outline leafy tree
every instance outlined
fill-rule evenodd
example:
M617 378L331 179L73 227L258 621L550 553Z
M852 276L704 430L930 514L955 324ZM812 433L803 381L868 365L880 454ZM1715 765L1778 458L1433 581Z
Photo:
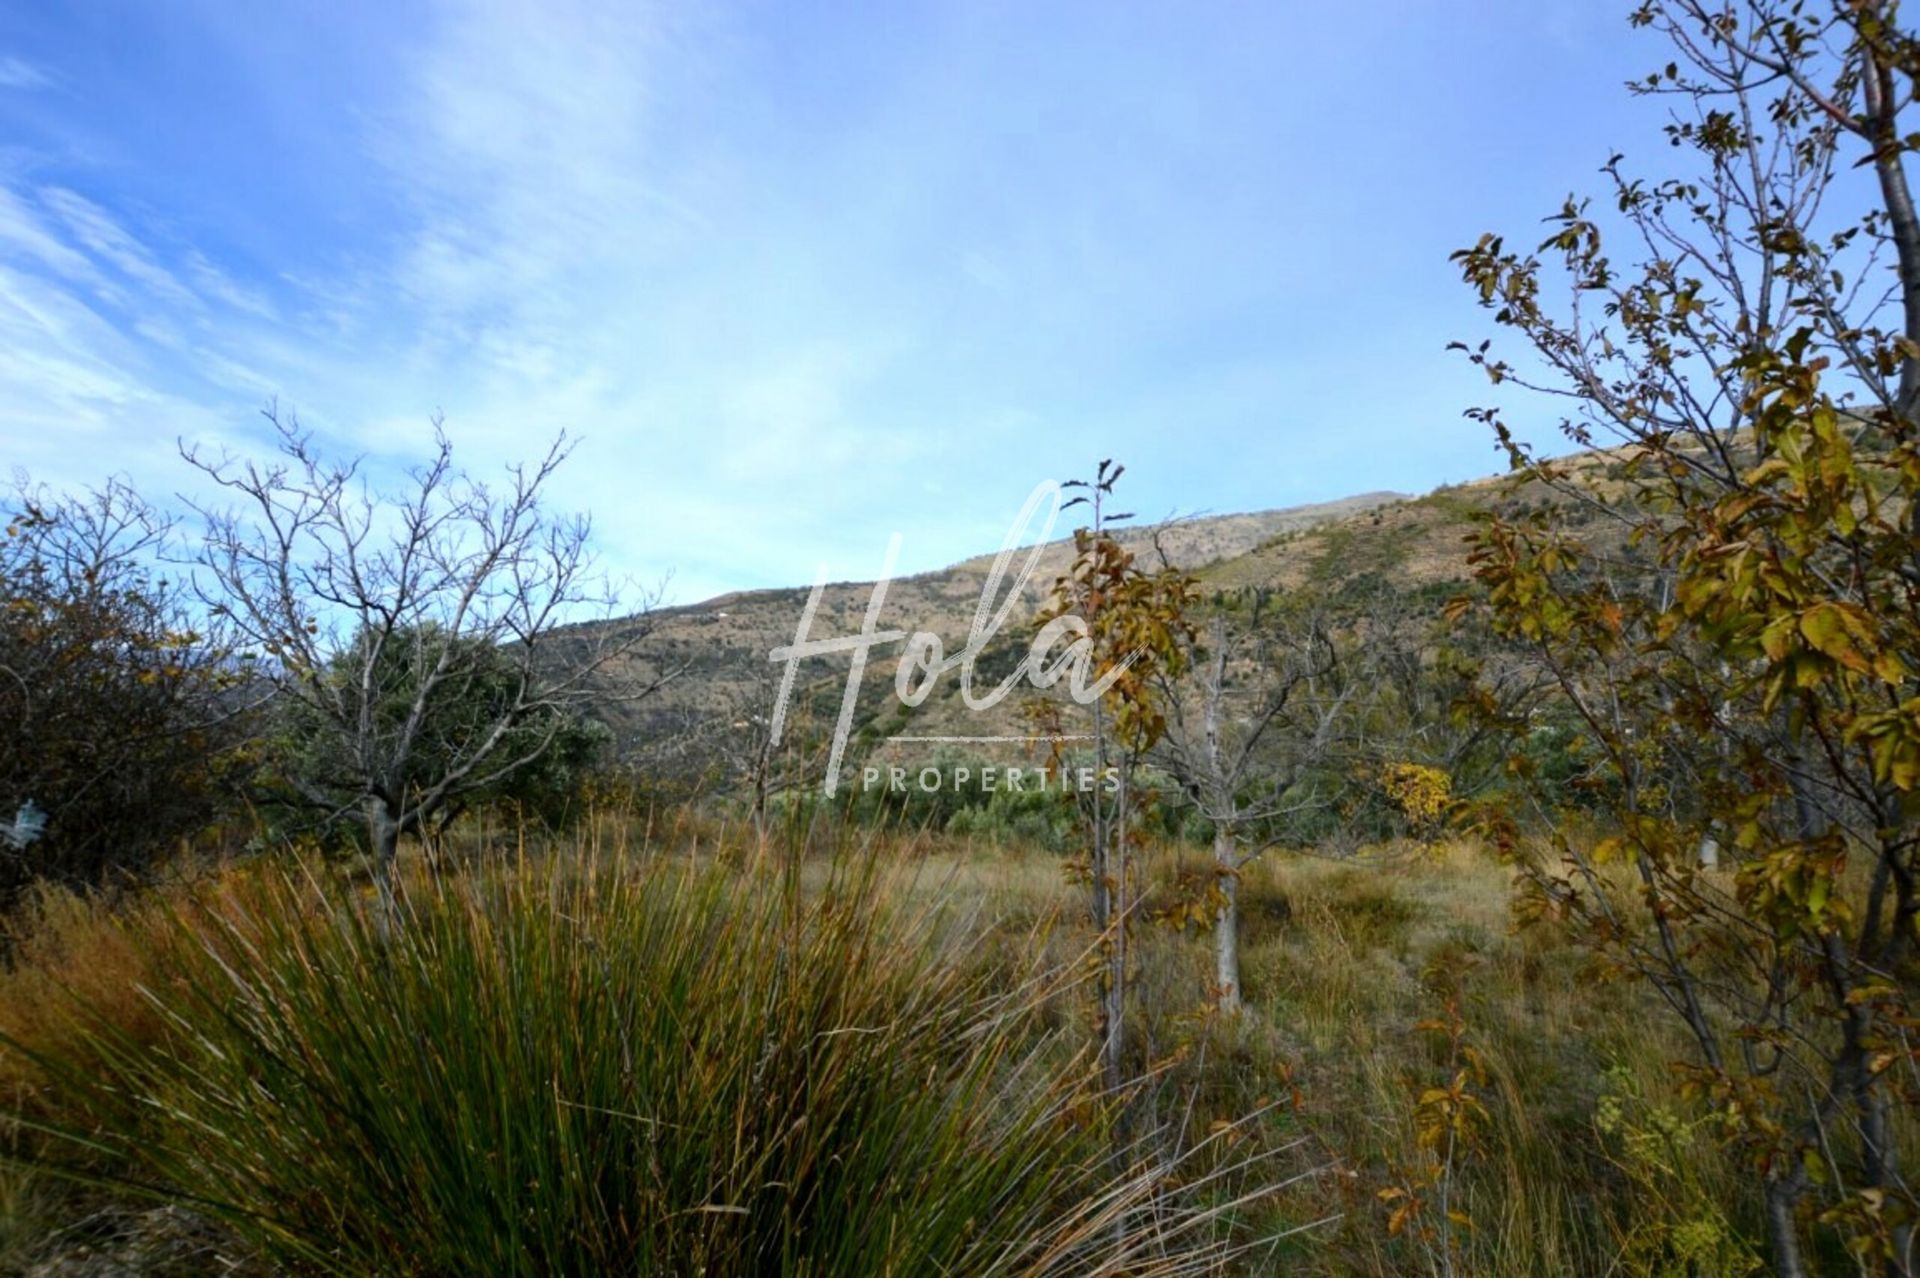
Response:
M1114 536L1111 528L1133 516L1109 511L1106 504L1124 467L1102 460L1093 479L1068 481L1063 487L1086 490L1062 506L1088 505L1092 520L1074 532L1075 557L1055 586L1051 602L1038 613L1035 626L1043 628L1076 618L1074 629L1090 647L1088 685L1107 684L1090 705L1093 786L1073 791L1081 804L1091 842L1088 868L1092 921L1102 935L1104 962L1099 984L1099 1052L1107 1087L1117 1093L1126 1081L1125 1021L1128 973L1127 934L1137 897L1131 859L1139 797L1133 785L1138 768L1167 730L1163 678L1179 673L1191 633L1187 614L1193 602L1192 580L1173 570L1148 573ZM1043 701L1033 704L1036 720L1055 740L1054 767L1065 765L1059 702Z
M1686 1027L1693 1048L1687 1074L1733 1141L1751 1153L1775 1271L1804 1275L1827 1238L1842 1238L1866 1267L1910 1275L1916 1199L1898 1158L1916 1099L1915 945L1920 914L1920 233L1906 172L1920 48L1893 3L1669 0L1643 5L1632 19L1665 35L1673 60L1635 86L1676 108L1667 136L1687 167L1674 178L1646 182L1610 160L1607 214L1570 199L1535 253L1516 252L1491 235L1455 256L1496 323L1526 339L1533 357L1515 364L1480 346L1467 352L1497 384L1531 386L1565 401L1569 439L1615 451L1566 462L1543 461L1517 441L1496 409L1480 410L1523 471L1555 488L1562 501L1485 525L1473 555L1494 624L1535 653L1596 754L1594 786L1612 832L1591 848L1559 833L1552 856L1520 856L1532 912L1570 925L1619 971L1645 980ZM1732 874L1699 868L1706 839L1721 846ZM1562 796L1538 786L1533 795L1551 818ZM1582 505L1605 516L1581 529L1567 515ZM1632 247L1630 264L1609 253L1616 229ZM1565 292L1556 294L1542 255L1558 263Z
M40 876L73 885L94 885L143 872L212 819L219 802L238 699L218 651L190 617L180 587L156 574L157 557L169 535L169 524L124 483L115 480L96 492L59 499L23 486L6 506L5 538L0 540L0 723L0 806L10 818L16 805L31 799L50 816L43 837L22 849L0 850L0 906L12 903L27 884Z

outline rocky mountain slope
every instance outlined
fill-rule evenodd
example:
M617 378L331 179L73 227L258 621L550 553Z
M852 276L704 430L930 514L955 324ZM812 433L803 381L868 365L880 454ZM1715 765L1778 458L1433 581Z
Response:
M1497 505L1509 510L1546 496L1543 489L1502 476L1444 488L1417 498L1382 491L1301 507L1185 520L1127 533L1125 544L1145 561L1165 560L1199 578L1204 589L1310 591L1337 604L1392 596L1401 605L1435 610L1468 579L1464 543L1476 513ZM810 590L800 587L732 594L614 625L648 624L652 630L623 674L638 681L675 671L659 691L639 703L606 708L625 754L660 768L717 775L738 769L755 748L776 699L782 669L767 654L792 641ZM957 672L946 675L923 705L910 710L895 697L894 680L901 644L874 648L860 687L846 765L922 760L938 749L971 747L926 738L1016 736L1032 730L1020 716L1018 693L988 712L964 704ZM991 553L889 583L879 626L933 632L950 656L964 647L995 557ZM1070 540L1046 545L1020 600L976 666L980 688L997 686L1025 657L1034 610L1072 556ZM842 655L803 661L790 705L788 741L825 742L837 718L851 663ZM826 586L810 634L815 639L858 633L873 587L870 582L839 582ZM996 755L1018 747L1009 741L992 745ZM1027 552L1015 552L1015 572Z

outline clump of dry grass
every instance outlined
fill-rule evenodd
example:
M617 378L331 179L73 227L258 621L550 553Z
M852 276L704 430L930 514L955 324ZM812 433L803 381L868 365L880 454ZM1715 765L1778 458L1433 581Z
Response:
M193 1206L272 1264L339 1273L553 1272L1175 1274L1212 1271L1247 1240L1232 1227L1247 1163L1216 1136L1170 1145L1152 1122L1116 1134L1078 1033L1047 1010L1073 998L1076 970L1050 964L1046 939L1032 930L1027 958L979 944L983 915L956 902L951 883L928 894L876 871L877 856L832 861L646 855L550 857L407 879L402 917L384 940L375 907L349 880L269 870L111 919L82 905L49 907L34 956L52 985L83 956L112 959L68 999L69 1017L9 1020L37 1070L34 1103L15 1117L41 1141L25 1152L35 1167Z
M83 1028L75 1010L81 1004L135 1036L151 1040L158 1037L161 1017L141 991L154 975L151 948L145 943L161 907L153 900L133 900L117 910L106 907L99 899L44 884L31 893L11 929L16 938L9 965L0 971L0 1092L17 1103L43 1080L21 1045L52 1048L71 1040Z

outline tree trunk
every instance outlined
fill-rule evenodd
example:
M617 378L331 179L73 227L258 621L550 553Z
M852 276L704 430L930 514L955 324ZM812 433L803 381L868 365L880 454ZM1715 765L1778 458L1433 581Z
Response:
M1867 56L1860 80L1868 116L1868 138L1874 148L1872 157L1881 189L1889 236L1894 245L1903 308L1904 334L1910 341L1920 341L1920 221L1903 166L1904 147L1898 137L1898 118L1901 108L1892 71L1877 53ZM1910 355L1901 361L1897 411L1911 421L1920 411L1920 361Z
M769 734L761 743L756 753L751 780L753 792L751 818L757 841L764 844L768 835L768 810L773 771L773 743Z
M382 946L390 942L396 919L396 909L393 883L399 833L399 824L387 801L379 795L370 795L364 800L377 895L376 931Z
M1093 926L1101 938L1102 953L1098 990L1098 1049L1104 1084L1109 1091L1117 1093L1120 1085L1120 1017L1124 1007L1121 983L1115 979L1116 970L1115 957L1121 950L1114 906L1116 895L1113 873L1113 815L1104 792L1106 760L1106 724L1099 701L1093 704L1096 783L1091 797L1092 833L1090 900Z
M1794 1176L1767 1181L1765 1202L1768 1234L1773 1256L1773 1269L1778 1278L1806 1278L1807 1273L1802 1256L1794 1210L1800 1195Z
M1865 1185L1875 1188L1898 1186L1900 1181L1898 1144L1893 1129L1888 1100L1884 1089L1874 1086L1875 1078L1863 1061L1856 1068L1856 1094L1860 1113ZM1914 1232L1912 1224L1901 1222L1890 1226L1892 1252L1882 1271L1889 1278L1907 1278L1912 1272L1909 1262Z
M1217 911L1215 930L1216 984L1220 1008L1229 1013L1239 1011L1242 1005L1239 963L1238 873L1235 863L1235 842L1225 825L1218 825L1215 830L1214 849L1221 902Z
M1123 763L1119 769L1111 826L1106 832L1106 859L1112 879L1109 895L1110 934L1103 1014L1104 1041L1102 1047L1104 1075L1108 1088L1117 1093L1125 1080L1124 1061L1128 911L1127 890L1128 833L1128 766Z

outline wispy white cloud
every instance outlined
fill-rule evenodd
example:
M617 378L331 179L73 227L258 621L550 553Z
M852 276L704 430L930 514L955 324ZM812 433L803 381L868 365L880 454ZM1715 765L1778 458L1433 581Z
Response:
M24 257L71 281L99 283L99 275L85 253L63 241L56 228L50 227L22 194L0 184L0 247L11 257Z
M196 290L234 310L247 314L257 319L271 321L278 317L271 299L262 291L240 284L197 249L191 249L185 256L184 267Z
M124 276L144 288L153 300L174 306L199 304L199 299L156 260L152 252L119 225L103 209L72 191L55 187L42 191L41 200L61 218L73 239L97 260L108 264Z
M667 225L698 217L665 191L657 170L653 89L663 52L675 37L664 8L642 4L611 6L576 2L534 6L502 0L440 5L411 71L385 112L371 121L369 141L412 219L392 272L425 313L457 332L479 323L506 321L538 340L553 340L633 278Z
M20 57L11 55L0 55L0 90L34 90L50 87L53 82L52 78L38 67Z
M1458 294L1445 252L1492 221L1467 201L1524 178L1518 149L1498 153L1499 183L1484 181L1444 140L1486 138L1531 119L1511 99L1461 105L1436 40L1507 40L1525 0L1500 0L1486 16L1409 0L1375 61L1422 113L1382 96L1357 100L1342 132L1310 123L1350 82L1351 31L1335 19L1155 19L1149 11L916 3L861 17L800 6L677 5L660 0L429 0L388 10L308 4L253 10L202 1L169 8L168 21L200 24L168 45L226 59L189 84L172 61L126 54L123 98L94 76L81 23L58 56L0 57L0 89L102 83L102 94L20 98L22 117L60 116L34 143L0 149L0 449L49 478L85 482L124 468L163 493L181 482L172 436L244 438L262 401L276 397L336 444L389 467L416 457L442 409L465 460L483 469L536 450L561 429L586 438L552 496L593 512L619 565L646 579L675 566L681 596L809 579L822 558L842 577L869 574L896 527L916 568L991 546L1035 480L1117 450L1143 483L1172 478L1141 504L1246 507L1468 474L1484 460L1470 430L1454 448L1434 429L1480 388L1446 381L1434 296ZM1558 122L1538 187L1556 193L1591 165ZM1554 93L1566 68L1474 48L1525 70L1486 90L1509 94L1530 75ZM1387 182L1426 191L1416 218L1390 221ZM172 114L130 124L129 100ZM1340 430L1321 426L1326 403L1340 403ZM1391 447L1355 447L1369 429Z

